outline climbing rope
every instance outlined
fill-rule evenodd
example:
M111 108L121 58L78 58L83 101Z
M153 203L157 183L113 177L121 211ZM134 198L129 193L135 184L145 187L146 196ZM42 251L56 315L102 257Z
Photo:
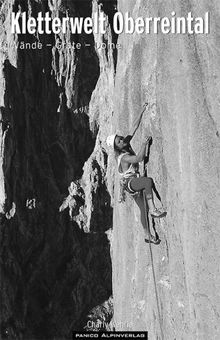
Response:
M160 310L159 301L158 289L157 288L156 277L154 267L153 255L151 242L150 241L151 237L149 225L148 223L147 212L146 207L147 209L146 199L145 190L143 191L144 203L144 207L145 219L148 233L149 241L150 258L151 260L152 270L154 285L156 299L156 303L158 312L158 317L160 329L161 335L162 340L164 340L164 336L162 324L162 318Z

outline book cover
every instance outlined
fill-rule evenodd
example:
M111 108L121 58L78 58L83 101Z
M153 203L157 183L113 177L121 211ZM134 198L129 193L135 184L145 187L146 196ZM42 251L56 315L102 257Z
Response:
M82 338L137 338L155 340L219 339L220 288L219 244L220 200L219 87L220 73L219 6L217 1L86 0L0 0L0 218L0 309L1 339L54 340Z

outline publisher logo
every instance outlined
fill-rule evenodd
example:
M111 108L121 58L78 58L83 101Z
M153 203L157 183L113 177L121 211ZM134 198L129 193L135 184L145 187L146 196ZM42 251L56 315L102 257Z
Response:
M124 331L126 332L74 332L73 334L73 338L74 340L77 339L137 339L148 340L148 333L147 331L143 332L128 332Z

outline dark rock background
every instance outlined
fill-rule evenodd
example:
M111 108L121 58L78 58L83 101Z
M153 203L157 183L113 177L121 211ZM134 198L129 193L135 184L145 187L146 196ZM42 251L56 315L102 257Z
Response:
M80 180L83 174L83 166L93 151L98 130L91 132L87 109L94 89L100 74L99 60L94 48L94 39L92 35L68 35L62 36L46 35L38 36L20 35L19 41L29 42L40 41L45 45L42 50L24 50L9 48L6 53L1 53L2 71L1 109L2 121L1 137L4 145L3 162L3 202L1 213L0 245L1 251L1 334L3 339L70 339L72 330L84 329L89 311L106 300L112 295L110 246L105 232L111 225L112 210L110 206L110 198L103 180L98 181L89 209L93 209L90 233L85 233L83 227L87 221L85 213L80 225L70 218L67 209L59 213L59 208L68 193L67 188L71 182ZM39 11L45 12L50 11L52 16L64 16L68 10L69 16L92 16L92 1L57 1L54 5L49 1L17 1L2 1L1 15L2 21L1 41L14 42L15 36L8 36L9 24L8 18L12 10L16 12L20 8L35 17ZM63 48L59 51L53 47L58 38L63 43L77 42L90 43L92 48L77 50ZM104 214L100 202L100 197L105 207ZM10 209L15 206L14 214ZM85 203L82 197L81 207ZM101 209L95 209L98 204ZM53 45L47 48L46 44Z

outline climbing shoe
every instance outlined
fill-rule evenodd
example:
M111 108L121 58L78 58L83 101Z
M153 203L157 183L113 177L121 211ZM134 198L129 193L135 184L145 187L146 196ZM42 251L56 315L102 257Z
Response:
M145 242L148 243L152 243L157 245L160 244L161 241L158 236L154 236L152 235L147 238L145 238Z
M150 211L151 216L154 218L161 218L166 216L167 214L167 213L156 208L157 209L155 209L152 211Z

